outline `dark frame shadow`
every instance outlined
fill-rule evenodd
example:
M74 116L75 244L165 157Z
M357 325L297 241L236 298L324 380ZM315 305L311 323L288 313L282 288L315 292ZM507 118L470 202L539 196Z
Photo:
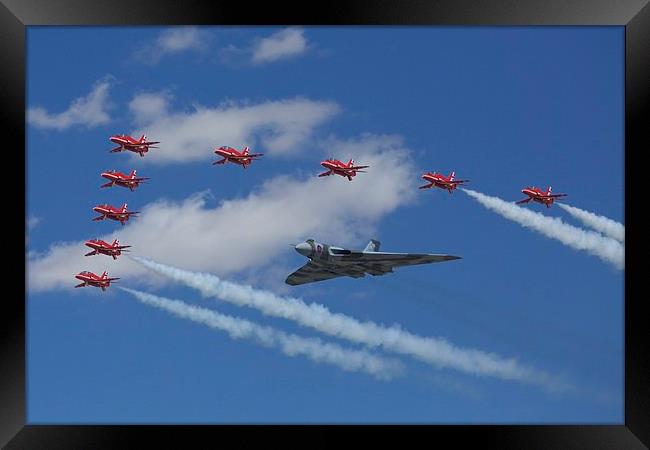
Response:
M630 182L644 179L638 174L642 165L633 163L634 155L644 154L650 147L648 138L650 99L650 0L436 0L374 0L352 0L344 2L301 3L256 2L255 6L228 0L193 0L182 2L167 0L145 0L136 2L92 0L2 0L0 7L0 87L4 138L10 137L14 146L5 146L5 153L21 155L5 170L25 173L25 157L19 150L25 147L25 26L48 25L291 25L481 25L485 26L616 25L625 27L625 219L627 240L635 241L639 233L638 208L631 208L637 195ZM609 449L646 448L650 443L650 392L649 388L650 358L645 350L648 336L647 320L637 278L642 261L638 246L632 245L626 251L625 300L625 421L618 425L545 425L455 426L443 425L394 427L409 434L418 430L442 443L449 439L455 446L472 443L500 448L605 448ZM4 314L0 315L0 329L4 338L0 351L2 362L0 373L0 444L10 448L134 448L136 442L161 441L168 447L187 447L190 439L211 439L224 430L222 426L89 426L85 425L47 426L26 424L25 381L25 294L4 295ZM21 271L26 284L27 258L20 239L14 239L25 259L25 266L2 269L19 280ZM229 437L250 439L249 427L228 427ZM291 431L314 431L325 437L319 427L291 427ZM269 436L271 427L257 427L258 438ZM26 200L15 199L17 211L26 210ZM374 427L366 431L383 438L383 430Z

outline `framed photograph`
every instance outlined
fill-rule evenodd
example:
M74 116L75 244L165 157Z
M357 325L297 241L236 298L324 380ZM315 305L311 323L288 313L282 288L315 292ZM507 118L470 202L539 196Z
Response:
M119 448L154 439L179 447L193 437L211 439L227 425L319 425L412 425L435 438L507 448L645 448L650 442L643 300L633 277L643 265L634 246L626 251L625 240L637 235L637 190L626 183L642 178L633 159L647 148L650 9L646 0L573 2L537 1L346 2L340 5L243 5L232 2L55 2L2 0L4 134L12 141L5 154L26 156L7 163L6 173L24 169L25 248L24 295L5 296L0 442L8 448ZM227 431L248 433L248 427L229 427Z

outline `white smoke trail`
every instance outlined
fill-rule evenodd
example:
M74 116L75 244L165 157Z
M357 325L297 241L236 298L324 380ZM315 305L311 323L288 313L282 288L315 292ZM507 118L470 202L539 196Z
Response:
M565 388L547 373L520 366L514 359L505 359L495 354L473 349L466 349L454 346L442 338L423 337L415 335L396 326L387 327L370 321L361 322L343 314L330 312L325 306L318 304L306 304L301 299L289 297L281 297L269 292L222 280L212 274L192 272L172 267L136 256L129 256L154 272L199 290L203 296L213 296L237 305L252 307L267 315L292 320L303 326L311 327L323 333L372 347L381 347L386 350L410 356L440 368L451 368L475 375L492 376L507 380L514 380L540 385L551 390L557 391Z
M622 270L624 269L624 245L616 240L592 231L584 230L565 223L559 218L549 217L495 197L490 196L468 189L461 189L466 193L487 208L496 212L506 218L526 227L539 232L547 237L558 240L564 244L576 249L585 251L592 254Z
M623 224L603 216L598 215L569 205L557 202L558 206L560 207L587 226L621 242L625 243L625 228Z
M326 343L317 338L306 338L291 334L266 326L262 326L241 318L221 314L211 310L190 305L178 300L170 299L123 287L119 288L135 296L140 302L166 311L178 317L190 320L227 333L234 339L240 339L245 338L252 339L265 346L280 348L282 352L289 356L303 355L316 362L322 362L332 364L346 371L354 371L365 372L379 379L388 380L398 375L403 371L403 367L399 361L379 357L362 350L350 350L333 343Z

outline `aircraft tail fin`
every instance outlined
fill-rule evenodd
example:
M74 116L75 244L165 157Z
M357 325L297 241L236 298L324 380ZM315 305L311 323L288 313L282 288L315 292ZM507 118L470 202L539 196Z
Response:
M455 171L452 171L450 175L450 181L454 180L455 176Z
M136 170L134 170L136 169L132 170L130 176L131 178L135 178L136 174Z
M349 168L350 167L354 165L354 160L352 159L350 159L348 163Z
M113 241L112 246L115 246L119 244L119 242L117 238Z
M107 278L107 271L104 271L102 274L101 278L103 279Z
M141 135L140 141L141 143L146 141L146 134L142 134L144 135Z
M375 252L379 251L380 247L380 241L373 239L371 239L369 243L367 245L364 250L364 252Z
M243 150L243 154L247 154L245 155L249 154L249 147L247 146L245 146Z
M121 208L121 212L126 212L127 210L127 205L128 207L127 203L124 203Z
M546 195L551 194L552 191L552 187L550 186L548 186L547 193L548 194Z

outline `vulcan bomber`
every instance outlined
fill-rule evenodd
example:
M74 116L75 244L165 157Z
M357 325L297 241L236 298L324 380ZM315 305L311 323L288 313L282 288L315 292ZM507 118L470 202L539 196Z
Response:
M363 251L356 251L317 242L313 239L309 239L294 246L296 251L310 259L306 264L288 276L285 282L292 286L322 281L343 276L355 278L361 278L368 274L375 276L379 276L391 273L395 267L433 263L461 259L458 256L439 254L393 253L379 251L380 241L371 239Z

